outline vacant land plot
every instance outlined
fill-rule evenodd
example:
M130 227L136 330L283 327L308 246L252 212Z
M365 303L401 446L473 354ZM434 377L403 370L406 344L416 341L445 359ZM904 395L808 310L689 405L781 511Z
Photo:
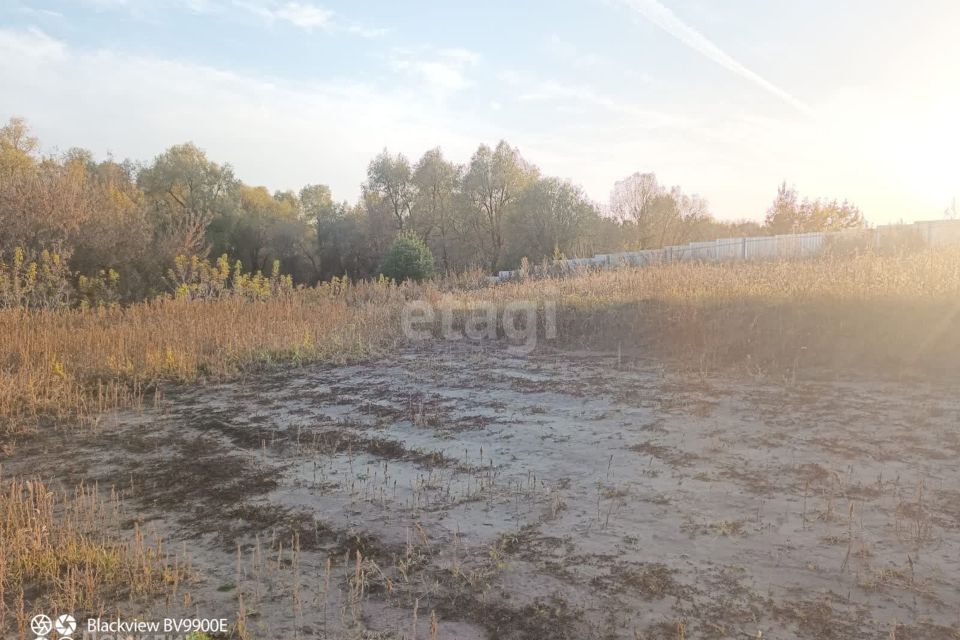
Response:
M960 402L952 385L863 378L821 381L677 374L655 360L545 348L520 357L495 344L437 341L371 363L337 367L315 365L204 388L170 388L154 410L113 414L93 432L51 432L24 443L3 471L70 489L81 482L115 493L116 527L148 540L162 539L183 575L162 597L130 593L107 607L141 619L173 612L234 619L240 637L546 638L793 638L960 638L960 431Z

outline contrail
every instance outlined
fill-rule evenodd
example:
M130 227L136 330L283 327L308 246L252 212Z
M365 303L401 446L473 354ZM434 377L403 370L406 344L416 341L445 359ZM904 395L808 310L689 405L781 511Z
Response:
M810 107L783 89L767 80L743 65L722 50L705 36L676 16L672 11L657 0L622 0L625 5L635 10L659 27L686 45L729 70L751 81L805 114L809 115L812 111Z

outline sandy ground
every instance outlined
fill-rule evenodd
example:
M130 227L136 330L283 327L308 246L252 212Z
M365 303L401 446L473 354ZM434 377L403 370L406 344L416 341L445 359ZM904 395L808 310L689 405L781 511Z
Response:
M127 510L171 548L185 548L198 578L189 586L189 611L204 617L236 617L242 609L251 637L630 638L800 638L960 638L960 402L953 385L872 380L806 381L680 375L644 358L618 362L616 354L546 350L519 357L490 344L441 343L416 347L393 359L349 367L311 366L225 385L168 390L159 409L111 417L96 434L56 433L25 446L4 468L70 483L94 481L123 490ZM180 595L171 602L121 604L123 613L143 619L184 608Z

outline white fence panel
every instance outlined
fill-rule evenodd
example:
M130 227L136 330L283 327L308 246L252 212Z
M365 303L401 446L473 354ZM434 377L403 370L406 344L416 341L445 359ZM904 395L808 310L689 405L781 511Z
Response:
M777 257L777 241L776 237L751 237L747 239L744 258L748 260L756 260L771 259Z
M921 236L929 246L937 246L960 245L960 220L937 220L935 221L925 221L914 223L914 224Z
M686 245L636 251L597 255L591 258L583 258L555 261L554 266L562 270L592 267L646 266L665 262L688 261L717 262L721 261L808 258L820 254L831 238L855 240L861 237L869 243L880 246L893 241L900 235L912 234L930 246L960 246L960 220L933 220L914 223L910 225L886 225L871 229L857 229L840 231L721 239L707 242L693 242ZM499 271L499 280L506 280L516 276L517 271Z

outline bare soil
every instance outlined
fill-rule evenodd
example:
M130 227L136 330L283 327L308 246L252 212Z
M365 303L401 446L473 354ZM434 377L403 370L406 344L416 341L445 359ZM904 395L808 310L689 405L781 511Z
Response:
M121 604L123 614L144 619L183 608L202 617L244 617L250 637L485 638L758 638L960 638L960 400L953 384L872 379L814 380L679 374L650 359L622 359L615 353L543 350L521 357L493 344L435 343L409 349L397 357L360 365L304 367L215 386L169 389L156 410L111 415L96 432L55 431L22 445L4 464L5 473L35 475L70 486L81 481L119 489L143 528L190 554L197 577L186 601Z

